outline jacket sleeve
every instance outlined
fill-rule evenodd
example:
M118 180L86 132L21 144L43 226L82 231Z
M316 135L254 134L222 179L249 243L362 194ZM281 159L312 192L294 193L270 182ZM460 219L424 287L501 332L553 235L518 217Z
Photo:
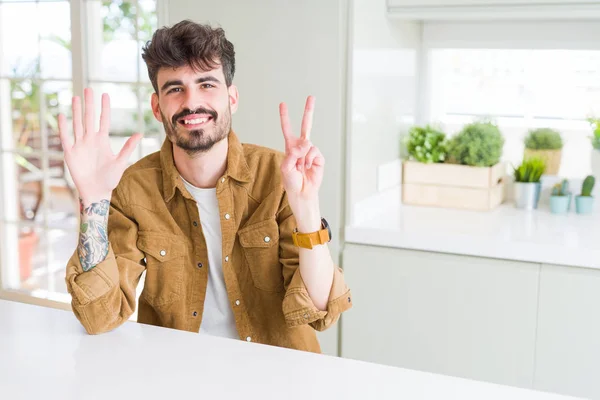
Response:
M342 270L336 265L326 311L321 311L315 306L308 292L300 272L299 263L299 249L293 244L292 233L296 226L296 220L287 201L287 197L284 193L277 217L279 228L280 261L283 266L285 293L283 303L283 311L287 325L291 327L308 324L318 331L326 330L338 320L341 314L352 306L351 293L345 282Z
M136 245L138 233L137 223L126 213L126 203L118 187L112 193L108 222L108 230L109 248L107 258L87 272L83 271L76 248L68 263L66 270L66 283L68 291L72 297L72 308L75 315L89 334L97 334L109 331L123 324L134 313L136 302L136 288L141 276L145 269L144 253L139 250Z

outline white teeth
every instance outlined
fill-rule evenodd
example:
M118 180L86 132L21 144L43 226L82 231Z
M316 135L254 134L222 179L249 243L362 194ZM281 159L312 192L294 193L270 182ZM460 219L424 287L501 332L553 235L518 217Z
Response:
M209 119L207 118L199 118L195 119L192 119L184 120L184 124L198 124L206 122Z

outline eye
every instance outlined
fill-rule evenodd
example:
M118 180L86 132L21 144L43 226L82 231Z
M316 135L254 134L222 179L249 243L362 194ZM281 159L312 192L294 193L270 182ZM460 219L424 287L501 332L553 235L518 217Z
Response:
M171 89L166 93L168 94L181 91L182 89L180 87L176 87Z
M215 86L211 84L207 83L205 83L200 86L205 89L211 88L214 88Z

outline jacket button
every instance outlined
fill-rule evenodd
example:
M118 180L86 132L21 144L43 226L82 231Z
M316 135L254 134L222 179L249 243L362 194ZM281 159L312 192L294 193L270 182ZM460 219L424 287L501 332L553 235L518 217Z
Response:
M226 262L230 261L229 260L229 256L226 256L225 259Z
M239 306L240 304L240 300L239 299L235 301L236 306Z
M197 312L195 310L193 313L194 318L195 317L197 316Z
M199 224L195 221L193 221L193 224L196 228L198 225Z
M247 338L246 336L246 341L249 342L253 341L252 340L250 336L248 336Z
M200 262L197 264L198 268L202 268L203 266L204 265Z
M265 236L264 238L264 242L269 243L271 239L270 238L269 236Z
M166 255L166 251L165 250L161 250L160 253L161 256L165 256Z
M225 219L228 220L230 219L230 214L226 213L224 216Z
M221 178L221 183L224 183L225 182L225 178L223 178L225 177Z

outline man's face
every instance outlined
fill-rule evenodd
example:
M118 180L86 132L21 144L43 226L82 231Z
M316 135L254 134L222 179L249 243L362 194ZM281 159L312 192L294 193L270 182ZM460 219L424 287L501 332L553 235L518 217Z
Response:
M157 82L159 93L152 95L152 109L157 120L163 123L167 135L170 141L191 155L206 152L212 148L214 144L226 138L231 128L231 115L237 110L238 98L237 88L233 85L227 87L221 66L209 71L197 71L187 65L179 68L161 68L157 75Z

